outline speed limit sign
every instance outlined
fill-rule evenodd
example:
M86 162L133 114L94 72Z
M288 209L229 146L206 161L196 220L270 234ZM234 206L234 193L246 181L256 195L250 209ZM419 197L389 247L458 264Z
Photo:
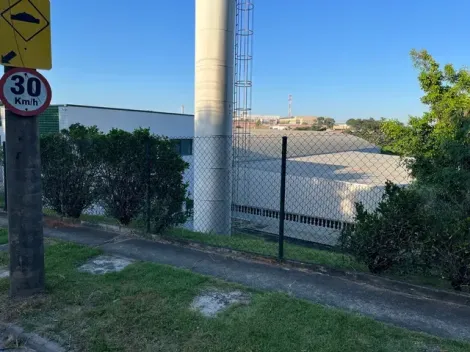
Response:
M14 113L21 116L34 116L43 112L50 104L52 96L51 88L48 82L44 76L35 70L24 68L15 68L6 72L0 81L0 99L7 108Z

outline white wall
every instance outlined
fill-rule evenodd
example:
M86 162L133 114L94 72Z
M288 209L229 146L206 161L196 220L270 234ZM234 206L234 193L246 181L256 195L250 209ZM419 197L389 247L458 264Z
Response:
M352 222L355 214L355 202L361 202L370 210L375 209L384 191L384 186L373 186L314 177L299 176L286 174L286 195L285 208L286 212L346 222ZM258 170L250 168L242 168L238 174L241 180L238 192L233 196L236 204L274 210L279 210L280 184L280 173Z
M170 138L185 137L192 138L194 134L194 116L188 115L132 110L113 109L93 107L86 107L69 105L65 105L59 108L59 123L60 129L66 128L75 123L79 123L86 126L91 126L96 125L101 131L106 133L113 128L116 128L131 132L137 128L149 128L152 133L169 137Z
M336 221L350 223L354 221L356 202L362 202L367 210L374 210L381 199L384 189L384 185L368 185L321 178L312 176L301 176L287 173L286 178L286 190L285 211L288 213ZM277 172L259 170L248 167L241 167L234 177L239 179L238 189L234 191L233 202L238 205L270 210L279 211L281 174ZM286 220L285 225L285 236L298 239L331 245L335 245L341 230ZM242 226L269 233L278 234L279 218L271 218L259 215L239 212L235 210L232 215L238 219L248 221Z

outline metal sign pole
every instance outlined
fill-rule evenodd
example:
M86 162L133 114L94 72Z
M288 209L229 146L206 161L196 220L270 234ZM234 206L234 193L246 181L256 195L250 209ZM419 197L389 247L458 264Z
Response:
M7 211L8 207L7 196L7 187L6 168L6 143L7 142L3 141L3 171L4 189L4 211Z
M6 121L6 173L8 188L8 209L10 268L10 297L26 297L44 291L45 279L42 210L42 196L41 181L38 116L26 117L19 116L6 107L5 111ZM6 74L13 67L5 67Z

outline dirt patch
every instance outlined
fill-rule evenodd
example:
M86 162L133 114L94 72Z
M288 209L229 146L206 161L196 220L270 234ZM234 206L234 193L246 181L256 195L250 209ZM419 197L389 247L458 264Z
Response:
M122 271L126 267L134 262L133 260L125 258L113 256L102 255L97 257L93 258L79 268L79 271L86 272L97 275L101 275L109 273Z
M240 291L223 292L217 291L210 291L202 294L196 297L193 301L191 305L191 309L198 311L202 314L207 317L214 317L220 312L226 309L235 304L250 304L250 296L247 294Z

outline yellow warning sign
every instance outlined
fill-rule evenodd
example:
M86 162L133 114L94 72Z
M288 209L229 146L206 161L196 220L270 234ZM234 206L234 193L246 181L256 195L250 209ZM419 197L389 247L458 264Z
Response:
M52 65L51 48L50 5L50 0L0 0L0 65L41 69L51 69Z

